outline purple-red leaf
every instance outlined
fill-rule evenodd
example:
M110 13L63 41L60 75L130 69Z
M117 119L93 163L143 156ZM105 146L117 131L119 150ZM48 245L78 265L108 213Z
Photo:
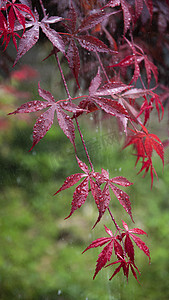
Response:
M112 95L120 93L127 89L131 87L131 86L121 83L116 83L117 82L113 83L108 83L103 86L98 90L97 90L96 94L97 96Z
M85 174L79 173L75 174L74 174L66 178L66 179L61 187L54 195L55 195L64 190L69 188L74 185L82 178L86 175Z
M117 117L121 118L122 116L129 117L128 113L122 105L116 101L108 98L96 97L92 97L91 100L92 100L97 104L107 113Z
M24 104L23 104L13 112L8 114L9 115L19 113L29 113L41 110L49 106L50 106L50 104L44 101L36 100L35 101L31 101Z
M90 249L99 247L100 245L100 247L111 240L111 238L109 237L102 237L104 238L99 238L92 242L82 253L83 253Z
M55 30L50 28L49 25L42 22L41 23L40 25L42 30L49 40L50 40L54 47L55 47L60 50L64 55L65 53L65 45L62 38Z
M95 272L93 277L93 281L94 280L99 271L106 265L107 261L110 261L112 255L113 245L113 240L107 244L99 255L97 261Z
M82 170L83 171L88 175L89 175L89 171L90 172L86 164L83 162L76 156L77 161L79 166Z
M80 67L80 63L79 52L74 40L72 39L71 39L66 56L69 64L69 66L71 70L72 71L77 83L77 84L80 89L79 81L78 83L78 78Z
M79 36L75 36L75 37L78 41L80 45L84 48L89 51L92 51L97 52L95 51L102 52L111 52L111 51L107 46L106 44L105 44L97 38L93 36L89 35L77 35Z
M75 136L75 129L72 119L62 110L60 105L57 105L56 108L57 117L60 128L63 130L64 134L68 137L70 141L74 146L75 148L75 142L74 144Z
M110 182L123 186L127 187L128 186L132 185L134 183L132 183L124 177L122 176L117 176L119 177L115 177L109 180Z
M130 260L134 262L134 248L131 240L129 236L130 235L126 235L125 241L124 246L125 244L125 250L128 255L128 256L130 259Z
M130 11L131 13L131 7L127 1L125 0L112 0L108 2L109 3L104 6L105 7L115 7L120 5L120 3L123 11L124 25L124 34L126 33L130 26L131 21L132 17Z
M141 250L148 256L150 262L150 253L149 249L143 241L138 237L132 234L130 234L130 235L136 244L140 249Z
M73 195L73 199L71 204L72 206L70 214L65 219L69 218L73 213L76 210L81 207L82 204L84 204L88 195L88 179L89 181L88 177L86 178L77 186Z
M84 19L79 27L78 26L77 32L80 33L92 28L103 21L104 20L113 14L115 14L118 12L105 13L107 12L102 11L101 12L92 14L88 16Z
M131 205L128 194L123 191L117 187L115 186L110 182L109 183L110 187L119 201L120 203L126 211L130 216L133 222L134 222L133 219L131 211Z
M38 83L38 90L40 97L41 97L47 101L49 102L47 103L51 103L52 106L55 102L56 104L56 102L53 96L50 92L45 90L40 87L40 83Z
M127 225L122 219L123 226L125 230L122 230L126 232L123 235L123 236L126 235L126 237L129 236L133 239L136 244L149 258L150 261L150 254L149 249L143 241L138 237L133 234L133 233L138 234L144 234L148 235L144 231L138 228L134 228L129 230ZM130 242L127 237L127 243L129 242L130 244Z
M35 45L39 38L39 25L38 23L34 23L36 24L30 29L25 32L22 37L20 41L16 58L14 64L15 65L21 57Z
M97 196L98 203L97 206L99 211L99 215L97 220L94 226L93 225L93 229L99 221L100 221L106 210L109 206L109 205L111 198L110 196L108 183L106 183L106 185L104 187L103 191L101 193L103 194L100 194L101 189L97 186L99 194L99 196ZM96 195L95 198L96 200Z
M100 68L98 68L98 71L96 75L92 80L89 88L89 95L91 96L95 94L101 83L102 79L101 75L100 74Z
M53 123L55 108L53 107L51 107L39 117L36 122L33 129L33 144L30 150L28 151L31 151L36 144L40 141L51 127Z
M52 16L48 18L46 17L41 21L44 23L51 24L56 23L60 21L64 20L64 18L56 16Z

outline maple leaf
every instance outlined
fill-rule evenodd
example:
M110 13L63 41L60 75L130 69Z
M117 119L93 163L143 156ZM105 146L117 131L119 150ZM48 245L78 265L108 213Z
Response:
M4 51L7 47L9 43L11 36L16 49L17 51L17 46L16 37L17 37L21 38L17 32L14 31L16 30L15 23L17 22L19 23L21 27L17 30L23 29L23 34L25 31L26 23L26 19L27 15L30 15L35 21L35 18L31 10L27 5L18 3L14 3L17 1L8 2L5 6L0 8L3 12L3 9L7 15L7 21L5 18L2 12L0 11L0 37L4 36L3 44L6 43Z
M147 76L148 86L149 87L151 80L151 73L153 73L153 74L157 84L158 80L158 71L157 67L153 64L148 57L144 52L142 48L134 43L131 43L125 36L124 38L128 44L134 54L127 56L118 63L110 66L108 67L126 67L134 64L134 72L133 77L130 83L131 85L133 81L135 83L140 75L140 69L139 65L143 60L145 67Z
M129 29L132 18L132 13L131 15L132 10L131 5L125 0L112 0L108 2L103 8L110 7L114 8L114 7L122 5L121 6L123 12L124 26L124 36L128 30Z
M35 21L35 18L31 10L27 5L18 3L14 3L17 2L13 0L12 2L8 2L6 6L7 10L10 6L8 17L9 17L9 24L11 29L14 29L14 25L16 18L23 27L25 32L25 24L26 22L25 18L25 14L24 16L20 11L21 11L27 14L32 16Z
M122 219L122 222L124 229L121 230L125 232L126 233L122 233L122 237L125 237L125 250L129 257L132 262L134 262L134 248L132 242L130 238L131 237L139 248L148 256L150 262L150 254L149 249L146 245L139 237L135 236L135 234L144 235L148 235L143 230L138 228L134 228L129 230L128 226Z
M72 206L71 209L70 213L65 219L69 218L73 213L76 210L82 206L82 204L84 204L88 195L88 185L90 174L90 172L86 164L83 162L76 156L77 161L79 166L84 173L80 173L74 174L66 178L66 179L61 187L54 195L55 195L64 190L69 188L74 185L81 179L84 177L86 178L77 186L73 195L73 199L71 205Z
M57 115L57 119L60 127L73 145L75 148L75 142L74 144L75 136L75 128L72 120L70 116L63 111L63 109L66 110L70 111L71 109L70 108L71 104L67 105L67 99L65 100L66 104L65 105L61 104L58 102L56 102L52 94L48 91L42 89L39 84L38 92L39 90L39 94L45 101L39 101L41 100L31 101L26 103L20 106L18 109L11 113L9 113L9 115L19 113L28 113L38 111L49 107L49 109L42 114L41 115L37 120L34 126L33 131L33 144L30 150L28 151L31 151L36 144L40 141L51 127L53 123L54 117L54 115L55 111ZM79 108L72 104L72 111L74 112L79 111Z
M110 198L109 189L110 187L111 189L123 207L130 216L133 221L133 219L131 211L131 205L128 194L123 191L114 185L115 184L127 187L128 186L132 185L132 183L125 178L126 177L120 176L109 179L109 174L106 170L102 169L102 173L101 174L97 173L97 172L93 174L93 176L99 184L106 182L106 184L103 190L103 199L106 199L106 203L105 200L102 200L105 206L103 209L104 212L107 207L108 207L109 203L108 199ZM100 217L99 215L99 219L100 221ZM104 196L105 194L106 196L106 197Z
M74 7L72 3L71 1L71 3L70 10L69 10L66 21L67 24L63 24L63 25L68 32L68 33L61 32L63 36L66 41L66 44L69 44L66 53L66 57L70 68L76 80L78 87L79 87L78 77L80 68L80 63L79 52L75 42L76 40L80 45L80 46L89 51L97 52L95 51L102 52L110 53L113 51L107 47L107 45L97 38L91 35L87 34L83 34L83 32L85 32L104 20L114 13L114 12L110 13L100 12L86 17L79 26L77 29L77 15Z
M116 14L119 12L115 11L117 12L106 13L106 12L102 10L102 11L95 13L92 14L86 17L85 17L80 25L77 29L77 33L80 33L88 30L94 27L105 20L106 19L110 16L114 14Z
M82 253L83 253L90 249L95 248L102 246L107 243L108 243L103 249L99 255L97 261L95 272L93 278L94 280L98 273L106 264L111 259L113 248L116 255L121 257L122 256L123 258L123 251L122 247L118 241L117 238L117 236L113 235L112 231L109 229L108 229L104 224L105 230L110 236L111 237L107 237L99 238L92 242Z
M115 270L113 274L110 278L109 280L111 280L116 274L120 272L121 268L123 271L125 277L126 275L126 277L128 281L129 271L129 266L131 270L133 275L138 282L139 283L138 279L137 278L136 271L135 273L134 267L138 272L140 276L141 273L140 272L133 261L130 260L126 261L125 258L122 258L112 263L107 265L106 267L119 263L121 264L115 269Z
M39 22L39 16L37 12L36 10L34 15L35 19L34 21L29 21L26 23L26 27L32 27L24 33L20 41L16 58L14 64L14 66L23 55L27 52L36 44L39 39L39 33L40 27L46 36L52 43L54 47L55 47L64 54L65 54L65 45L61 36L54 30L50 28L49 24L55 23L60 21L64 19L63 18L55 16L52 17L52 19L47 17L43 18L41 22Z
M145 172L144 177L150 168L151 180L151 189L153 185L153 171L157 177L157 175L152 163L152 154L154 149L161 159L164 167L164 148L162 143L160 139L154 134L150 134L144 125L141 125L143 131L135 131L130 129L134 134L126 139L128 139L128 140L126 144L123 148L125 148L133 143L135 147L137 152L137 156L136 165L141 157L143 160L142 165L143 163L143 165L139 173L143 171L145 168ZM144 160L147 159L146 161Z

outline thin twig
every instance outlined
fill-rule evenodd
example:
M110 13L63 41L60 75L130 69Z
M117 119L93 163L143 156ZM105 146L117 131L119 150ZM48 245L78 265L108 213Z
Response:
M43 13L44 17L46 17L46 9L44 8L43 1L41 0L39 0Z
M111 82L110 81L107 74L105 69L103 65L99 55L97 51L95 51L97 57L99 61L101 67L106 78L107 82Z
M62 79L66 90L66 92L70 101L71 101L71 98L67 84L64 76L63 71L61 67L61 66L58 56L56 49L55 51L55 56L58 64L59 70L61 74Z
M79 123L76 117L75 118L77 126L81 139L85 152L90 165L93 172L94 172L94 168L91 161L87 148L85 142L80 128Z

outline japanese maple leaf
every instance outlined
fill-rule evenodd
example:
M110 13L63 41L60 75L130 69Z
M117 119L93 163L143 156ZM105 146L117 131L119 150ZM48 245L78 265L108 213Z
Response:
M158 71L157 67L153 64L148 57L144 52L141 47L131 42L126 38L124 36L124 38L128 44L134 54L130 55L127 56L118 63L110 66L111 67L126 67L132 65L134 65L134 73L131 81L130 84L132 84L132 82L136 82L138 78L140 75L140 69L139 65L143 60L145 66L148 84L148 88L149 87L151 80L151 73L153 73L153 74L157 84L158 80Z
M43 89L42 89L39 84L39 94L45 101L37 100L28 102L22 105L16 110L9 114L24 113L28 113L38 111L43 109L48 108L37 120L34 126L33 131L33 144L30 150L29 151L40 141L51 127L53 123L55 111L57 115L57 119L60 127L73 145L75 148L75 142L74 144L75 136L75 128L73 122L71 118L68 114L63 111L66 110L70 112L75 113L79 111L79 108L74 105L67 102L67 98L65 101L57 102L56 101L53 96L50 92Z
M129 106L124 99L124 98L128 100L130 102L132 98L134 101L134 103L136 99L139 99L139 101L142 96L144 100L144 101L142 105L141 106L139 113L135 114L136 113L133 114L138 120L141 124L141 121L138 119L141 114L144 113L144 126L149 119L150 115L150 113L153 109L154 108L153 103L155 103L155 107L157 111L159 120L160 121L162 120L164 113L164 108L160 99L158 95L151 90L147 89L133 88L134 89L130 89L121 94L121 99L123 103L126 108L128 107L128 112L133 112L134 108L133 105L131 110L130 111ZM160 111L161 108L161 113Z
M106 264L111 258L113 250L114 250L115 254L118 257L123 257L124 253L123 254L123 249L119 242L118 243L117 236L115 235L113 235L112 231L105 226L104 225L106 233L111 237L107 237L99 238L92 242L83 252L83 253L88 250L94 248L96 248L102 246L107 243L107 244L103 249L99 255L97 261L95 272L93 278L94 280L98 273Z
M80 179L84 178L82 182L77 186L73 195L73 199L71 205L72 205L70 213L65 219L69 218L73 213L76 210L82 206L85 202L87 198L88 194L88 185L90 177L90 172L86 164L83 162L76 156L77 161L79 166L84 173L78 173L68 176L61 187L54 195L55 195L64 190L69 188L77 183Z
M122 5L121 6L123 12L124 26L124 33L125 35L128 29L129 29L132 18L132 8L130 4L125 0L112 0L108 2L104 7L104 8L108 7L112 7L113 8L117 6L118 6Z
M106 170L102 169L102 173L100 174L96 172L97 173L93 173L93 175L98 183L101 185L102 183L106 183L103 190L103 194L103 198L109 199L110 197L109 188L111 188L111 189L123 207L130 216L133 221L133 219L131 211L131 205L128 194L114 185L115 184L127 187L133 184L124 177L122 176L120 176L109 179L109 174ZM105 205L105 202L103 202L103 205ZM105 194L106 196L105 198L104 196ZM103 211L104 213L104 209L103 207ZM99 215L99 219L100 221L100 217Z
M128 226L122 219L123 228L125 228L121 230L125 232L121 234L123 239L125 236L125 243L124 241L125 250L129 257L132 262L134 262L134 249L132 241L134 241L137 246L148 256L150 262L150 254L149 249L146 245L139 237L135 236L135 234L142 235L148 235L143 230L138 228L134 228L129 230Z
M115 116L119 118L124 118L122 117L130 118L128 112L125 108L117 99L118 99L121 92L123 92L132 87L122 83L118 82L112 82L105 84L104 85L100 87L102 79L101 75L100 74L100 69L98 69L98 71L96 75L91 82L91 83L89 87L89 96L84 96L84 99L80 102L78 106L82 108L88 109L87 113L92 112L99 109L98 108L98 107L102 109L105 112L113 116ZM112 96L113 99L106 97L107 96Z
M74 76L79 87L78 77L80 68L80 60L78 46L77 48L76 41L80 44L81 48L82 47L89 51L97 52L111 52L111 49L108 48L106 44L105 44L100 40L92 35L86 34L87 30L91 29L92 28L96 25L116 12L108 13L102 12L96 13L86 17L79 26L78 28L77 25L77 16L76 12L72 3L67 17L67 24L64 24L65 29L69 32L67 33L61 33L64 35L65 43L68 44L68 48L66 53L66 57L68 61L70 69L71 69Z
M108 2L104 7L111 7L113 8L117 6L121 6L123 12L124 26L124 35L130 27L131 20L133 22L134 22L138 19L142 12L143 8L143 0L135 0L135 12L133 9L131 5L125 0L112 0ZM152 0L144 0L145 3L150 15L151 20L152 19L153 11L153 5Z
M143 10L143 4L144 2L149 12L151 20L152 20L153 12L153 4L152 0L135 0L135 23L141 14Z
M51 17L46 17L41 20L41 22L39 22L39 16L37 12L35 10L35 15L34 13L35 20L27 21L26 26L27 27L31 27L31 28L25 31L20 41L16 58L14 64L15 65L22 56L27 52L36 44L39 39L39 34L40 28L41 28L43 32L53 45L56 48L64 54L65 54L65 46L64 42L62 38L55 30L50 28L50 24L58 22L62 20L63 18L55 16Z
M27 5L18 3L14 3L17 1L15 0L11 1L13 2L8 2L6 6L7 10L9 8L8 18L9 20L9 24L11 29L14 29L14 24L16 19L17 19L19 23L23 26L24 32L25 30L25 25L26 21L25 19L25 15L20 12L23 12L27 14L32 16L35 21L35 18L31 10Z
M153 172L157 175L154 168L152 164L152 154L154 149L161 159L164 167L164 148L162 143L160 139L154 134L150 134L144 125L141 125L143 131L136 131L129 129L134 133L133 135L128 137L128 141L124 147L125 148L133 143L135 147L137 152L137 156L136 165L141 157L143 160L143 165L139 173L143 171L145 168L145 176L148 171L150 167L151 179L151 188L153 184Z
M81 178L85 177L85 179L77 186L73 195L73 199L71 204L72 208L70 213L66 219L70 217L73 213L76 210L81 207L81 205L85 203L89 191L88 188L89 183L90 183L91 191L96 204L99 211L99 215L98 219L93 227L97 226L96 225L100 220L102 216L107 208L109 204L110 198L105 195L104 194L101 189L99 185L92 179L93 175L93 172L90 172L86 164L84 163L76 156L78 163L79 167L86 173L80 173L74 174L68 177L67 177L65 181L61 187L54 195L72 186L78 182Z
M111 280L116 274L120 272L121 268L123 271L125 277L126 275L126 277L128 281L129 271L129 266L131 270L133 275L138 282L139 284L135 270L136 269L140 276L140 274L141 274L134 262L130 260L126 261L126 258L122 258L114 262L107 265L106 267L119 263L121 264L115 269L115 270L113 274L110 278L109 280Z

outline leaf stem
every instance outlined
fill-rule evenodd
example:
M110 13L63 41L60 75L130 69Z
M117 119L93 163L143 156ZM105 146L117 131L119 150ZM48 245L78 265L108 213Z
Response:
M85 152L90 165L93 172L94 172L94 168L91 161L87 148L85 142L80 128L79 123L76 116L75 117L75 118L77 126L81 139Z
M114 218L109 207L108 206L108 210L112 220L114 223L117 230L118 231L121 238L121 240L123 247L124 254L126 257L126 253L124 244L121 233L120 228Z
M88 160L92 170L94 173L94 168L93 166L90 158L89 155L87 148L85 144L85 142L80 128L79 123L75 114L75 118L77 126L81 140L86 154ZM58 56L56 49L55 51L55 55L58 65L61 75L62 79L63 80L66 91L67 94L70 101L72 101L72 99L70 95L68 87L64 76Z
M56 49L55 51L55 55L59 69L63 82L66 90L66 92L70 101L72 100L71 96L70 95L68 87L64 76L63 71L61 67L61 66L58 56Z
M111 82L110 81L107 74L105 69L103 65L99 55L97 51L95 51L97 57L99 61L99 63L101 67L106 78L107 82Z
M109 207L108 206L108 210L112 220L113 220L114 223L116 228L120 234L121 236L120 229L120 228L114 218Z
M44 17L46 17L46 9L44 8L43 1L41 0L39 0L43 13Z

